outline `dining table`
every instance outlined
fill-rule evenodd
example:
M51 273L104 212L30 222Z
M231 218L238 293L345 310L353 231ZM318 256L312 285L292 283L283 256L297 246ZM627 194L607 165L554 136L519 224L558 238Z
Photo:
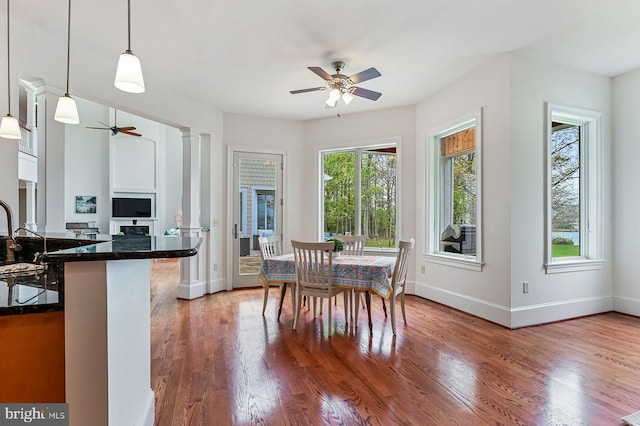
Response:
M370 296L373 292L385 299L389 298L392 291L390 278L393 274L396 258L391 256L351 255L340 254L332 257L333 285L346 289L364 293L368 312L369 328L372 329L370 305ZM295 259L293 252L278 256L274 256L263 261L258 274L258 280L263 287L276 284L296 281ZM357 324L357 312L356 314L356 326Z

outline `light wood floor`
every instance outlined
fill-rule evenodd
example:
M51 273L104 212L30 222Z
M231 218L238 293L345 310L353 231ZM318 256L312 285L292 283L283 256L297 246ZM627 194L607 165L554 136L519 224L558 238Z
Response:
M640 318L610 313L513 331L417 297L407 297L407 326L399 320L398 336L394 340L389 319L385 319L379 298L373 298L373 336L368 331L365 314L360 317L360 327L345 325L341 297L334 312L334 334L328 339L325 318L313 319L311 313L303 311L298 331L293 331L290 300L287 296L280 323L276 319L277 288L272 289L265 317L261 315L263 289L251 289L218 293L191 301L177 300L178 264L175 260L155 261L152 274L152 387L156 395L156 425L319 425L324 424L365 425L621 425L621 417L640 410Z

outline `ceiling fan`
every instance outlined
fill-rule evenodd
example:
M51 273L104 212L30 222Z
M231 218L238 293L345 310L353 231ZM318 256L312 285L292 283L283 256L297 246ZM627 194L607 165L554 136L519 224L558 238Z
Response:
M353 95L376 101L382 94L374 91L354 86L354 84L360 83L381 76L380 72L373 67L350 76L340 74L346 64L342 61L336 61L331 64L336 73L331 75L319 67L308 67L308 69L315 73L326 81L326 86L317 87L290 91L291 94L306 93L306 92L319 91L330 89L329 97L326 102L327 107L335 107L338 100L342 99L345 104L349 104L353 98Z
M116 123L114 126L110 126L105 123L98 121L98 122L106 127L86 127L89 129L93 129L110 130L112 133L112 137L119 133L125 134L126 135L139 137L143 135L132 131L137 129L133 126L122 127L118 127ZM117 116L114 112L115 119L117 120Z

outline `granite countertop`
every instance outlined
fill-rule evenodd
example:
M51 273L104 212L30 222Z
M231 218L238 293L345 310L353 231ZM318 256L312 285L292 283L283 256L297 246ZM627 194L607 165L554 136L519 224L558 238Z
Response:
M42 256L45 262L65 262L134 259L188 257L196 254L201 242L200 238L169 237L159 236L139 236L93 235L75 234L75 239L82 240L86 239L95 240L95 244L88 244L46 253ZM58 238L57 234L46 233L46 238ZM74 233L69 236L74 239Z
M47 238L47 252L42 254L42 262L49 266L45 273L31 274L24 272L18 275L0 271L0 316L55 311L64 309L64 263L69 262L188 257L196 254L201 243L201 238L194 238L154 236L120 236L100 234L52 233L39 233ZM15 237L23 247L21 258L15 260L19 266L30 266L35 252L42 252L43 239L21 231ZM11 268L11 262L4 267Z

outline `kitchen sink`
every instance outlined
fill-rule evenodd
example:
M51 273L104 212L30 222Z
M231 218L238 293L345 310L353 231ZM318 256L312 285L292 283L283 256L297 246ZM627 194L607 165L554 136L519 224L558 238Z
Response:
M19 277L35 275L41 274L46 272L47 267L46 265L26 263L16 263L12 264L0 265L0 278L15 277Z

